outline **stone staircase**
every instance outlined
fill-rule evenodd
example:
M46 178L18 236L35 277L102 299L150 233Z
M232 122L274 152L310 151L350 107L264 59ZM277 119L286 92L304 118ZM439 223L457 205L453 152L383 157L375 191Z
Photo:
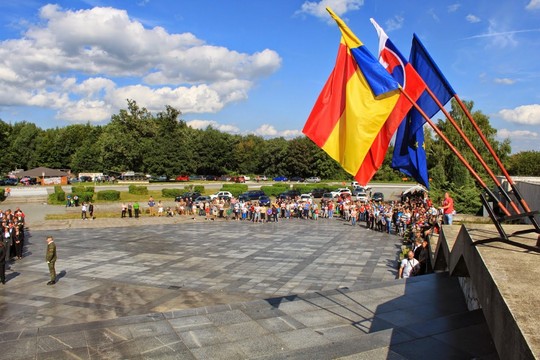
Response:
M127 317L89 323L41 328L33 334L25 334L23 341L34 340L38 343L36 358L143 358L218 359L477 359L499 359L481 310L469 311L457 279L449 277L446 272L404 280L387 281L375 284L360 284L350 288L239 303ZM20 338L20 332L13 332L13 338Z

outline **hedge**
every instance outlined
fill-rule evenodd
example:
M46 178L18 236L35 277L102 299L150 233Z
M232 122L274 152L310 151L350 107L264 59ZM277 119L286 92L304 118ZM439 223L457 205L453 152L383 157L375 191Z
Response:
M128 191L130 194L141 195L147 195L148 193L148 188L145 186L129 185Z
M302 194L309 193L314 189L321 188L326 188L326 187L316 184L296 184L298 185L293 185L293 189L298 191Z
M221 187L220 191L229 191L235 197L237 197L248 190L248 186L245 184L223 184L222 189Z
M57 203L63 204L66 200L66 195L61 186L60 185L56 185L55 187L54 185L54 193L48 195L48 199L49 203L54 204L59 204Z
M74 186L71 188L71 192L74 193L81 193L90 192L94 193L95 191L95 190L94 186Z
M116 201L120 199L120 192L115 190L102 190L104 191L99 191L97 194L97 199L99 200Z
M277 196L283 192L288 190L290 186L286 185L282 186L261 186L261 190L268 196Z
M198 192L202 194L205 192L205 187L202 185L195 185L193 189L194 192Z
M92 201L94 196L94 192L89 192L85 191L87 192L73 193L71 194L73 199L74 195L78 196L79 200L79 202L85 202Z
M181 189L169 189L165 188L160 192L162 192L162 196L166 198L174 198L178 196L181 196L185 191Z

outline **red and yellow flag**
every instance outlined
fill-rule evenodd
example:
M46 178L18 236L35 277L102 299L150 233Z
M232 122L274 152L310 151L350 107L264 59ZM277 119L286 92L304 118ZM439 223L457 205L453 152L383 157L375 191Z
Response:
M374 141L397 103L399 96L399 85L337 15L327 8L331 15L337 23L342 33L342 38L339 48L335 66L318 98L310 115L302 132L313 141L334 159L339 162L348 173L356 176Z

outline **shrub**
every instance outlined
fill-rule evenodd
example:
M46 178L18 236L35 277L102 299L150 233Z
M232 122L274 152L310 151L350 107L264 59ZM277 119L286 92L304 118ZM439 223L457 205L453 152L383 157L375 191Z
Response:
M202 194L205 192L205 189L203 185L196 185L192 188L195 190L193 190L194 192L198 192Z
M61 186L60 185L56 185L55 187L54 185L54 193L48 195L48 202L51 204L63 204L66 200L66 195Z
M95 191L95 187L93 186L86 186L85 188L85 192L90 192L94 193Z
M297 185L293 185L293 189L298 191L302 194L309 193L314 189L319 188L321 188L321 186L317 184L295 184Z
M276 197L277 196L283 192L289 189L288 186L261 186L261 190L268 196L272 196Z
M80 193L72 193L72 197L75 197L73 196L77 195L79 199L79 202L85 202L92 201L94 196L94 193L92 192L82 192Z
M237 197L248 190L248 186L244 184L223 184L222 189L221 187L220 191L227 191L231 192L234 197Z
M115 190L102 190L104 191L99 191L97 194L97 199L100 200L112 201L116 201L120 199L120 192Z
M84 186L74 186L71 188L71 192L74 193L82 193L86 191L86 187Z
M184 190L180 189L168 189L164 188L161 192L162 192L162 196L165 198L174 198L183 194L184 192Z
M148 190L146 186L129 185L128 191L130 194L141 195L146 195L148 194Z

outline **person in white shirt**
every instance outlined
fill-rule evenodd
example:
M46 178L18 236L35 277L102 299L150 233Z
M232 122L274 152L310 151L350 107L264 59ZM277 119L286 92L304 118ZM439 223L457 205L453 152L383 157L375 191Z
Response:
M419 267L419 262L414 257L414 253L411 249L411 251L409 251L406 258L402 260L398 275L398 278L403 278L405 279L415 275L415 273Z

